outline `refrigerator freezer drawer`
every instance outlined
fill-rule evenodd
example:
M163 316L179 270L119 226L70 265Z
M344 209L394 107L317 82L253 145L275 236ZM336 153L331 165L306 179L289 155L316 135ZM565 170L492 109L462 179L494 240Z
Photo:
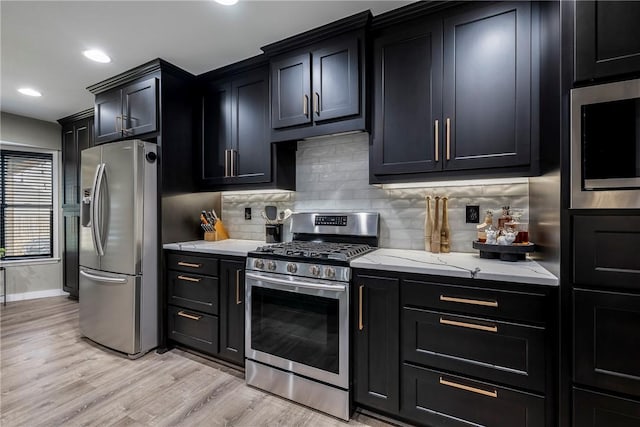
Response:
M80 330L82 335L106 347L132 355L140 352L140 318L139 307L141 284L141 276L134 276L106 273L81 267L79 288L80 298L79 316Z

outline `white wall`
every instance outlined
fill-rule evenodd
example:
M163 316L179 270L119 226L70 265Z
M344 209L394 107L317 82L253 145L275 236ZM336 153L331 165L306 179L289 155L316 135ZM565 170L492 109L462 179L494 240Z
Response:
M465 223L465 205L480 205L481 221L487 209L499 210L504 205L529 210L529 183L521 179L514 183L484 185L478 179L471 185L447 187L436 182L418 188L384 189L369 184L369 138L367 133L360 133L298 142L296 179L298 184L296 192L273 194L251 193L222 193L222 216L232 238L264 240L264 222L259 215L265 205L273 204L281 210L287 208L297 211L329 210L338 211L375 211L381 214L380 246L389 248L424 249L425 195L449 196L449 219L451 231L451 250L458 252L478 252L472 248L472 241L477 237L476 224ZM244 207L252 207L252 221L244 220ZM290 235L285 231L285 239Z
M0 112L0 142L2 148L25 149L42 149L61 152L61 133L60 126L56 123L47 122L13 114ZM49 295L60 294L62 287L62 266L59 259L40 263L35 261L25 264L7 265L7 290L8 300L14 300ZM61 206L62 187L61 182L61 156L58 154L58 172L57 176L58 188L58 206ZM58 235L62 237L63 218L60 210L58 210ZM62 255L63 246L62 239L58 237L58 258Z

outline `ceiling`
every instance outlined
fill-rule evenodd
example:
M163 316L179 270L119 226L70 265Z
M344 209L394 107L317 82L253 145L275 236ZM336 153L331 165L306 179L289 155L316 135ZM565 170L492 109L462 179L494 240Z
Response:
M93 96L86 87L159 57L196 75L260 54L260 47L361 11L369 9L376 15L412 2L408 1L272 1L240 0L236 6L223 6L209 0L197 1L11 1L1 0L0 4L1 26L0 107L2 111L52 122L93 106ZM80 53L88 48L100 48L112 57L112 62L107 64L94 63ZM39 90L43 97L35 98L19 94L16 89L26 86Z

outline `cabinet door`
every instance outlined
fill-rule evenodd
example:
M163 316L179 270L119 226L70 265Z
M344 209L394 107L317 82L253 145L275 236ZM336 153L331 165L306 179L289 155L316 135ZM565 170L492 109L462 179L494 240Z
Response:
M638 33L638 22L640 22L640 2L634 1L576 1L575 6L575 80L580 81L640 71L640 37Z
M231 83L226 81L208 83L203 91L202 104L202 137L200 146L201 152L201 181L205 185L223 184L225 176L230 176L229 154L232 147L232 122L231 118L232 108Z
M487 168L526 165L530 163L530 98L531 76L530 65L531 23L529 2L517 2L476 8L444 20L444 82L443 89L444 149L445 169L462 169Z
M640 402L622 398L615 397L610 395L583 390L579 388L573 388L573 427L637 427L640 423Z
M232 141L233 147L231 167L234 182L252 183L257 182L269 182L271 165L271 146L269 138L270 133L269 122L269 109L268 74L266 69L253 72L232 81L232 113L231 117L232 129Z
M634 294L574 289L574 382L581 384L636 396L640 396L640 345L638 345L638 332L640 328L640 295Z
M272 128L276 129L311 123L310 92L311 79L310 66L310 53L305 53L300 55L285 57L271 62L271 79L272 93L271 97L272 107Z
M79 217L76 213L64 214L64 245L63 268L63 278L64 276L63 290L69 293L72 298L78 298L79 294L79 254L78 250L79 240Z
M219 336L220 340L219 355L223 358L244 366L245 313L244 292L244 261L239 261L221 260L220 312L220 332Z
M399 279L357 274L354 279L353 295L355 320L354 359L354 377L355 401L360 404L396 415L399 410L399 366L400 362L399 337L399 319L400 315L399 298Z
M63 160L63 186L64 191L63 198L64 205L74 205L78 203L78 183L79 153L76 136L75 127L72 123L62 129L63 146L62 148Z
M153 78L126 86L122 90L122 103L124 127L123 132L125 136L129 137L157 131L158 128L157 123L158 112L157 107L157 92L158 78Z
M358 39L352 36L344 39L332 41L322 48L312 51L313 103L313 120L317 122L325 120L340 118L352 115L358 114L360 110L359 101L360 97L359 82L359 60Z
M377 38L374 42L374 120L373 143L371 150L371 169L374 174L396 174L425 172L441 169L442 153L439 145L442 132L441 112L442 62L442 25L440 19L402 30L395 29Z
M99 144L117 140L122 137L122 101L121 90L117 89L96 95L95 100L95 143Z

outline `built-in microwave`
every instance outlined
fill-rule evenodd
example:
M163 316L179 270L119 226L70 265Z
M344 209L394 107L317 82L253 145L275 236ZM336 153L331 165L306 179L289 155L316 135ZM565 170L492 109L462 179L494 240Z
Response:
M636 79L573 89L571 95L571 208L577 209L612 208L640 208L640 79Z

